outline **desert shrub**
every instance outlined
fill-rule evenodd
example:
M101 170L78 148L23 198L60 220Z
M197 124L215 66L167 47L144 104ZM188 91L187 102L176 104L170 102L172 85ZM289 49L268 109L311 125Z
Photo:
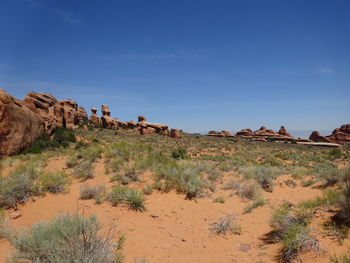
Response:
M0 177L0 207L4 207L13 206L18 202L22 202L26 200L30 196L35 194L34 187L34 182L37 178L40 171L33 165L23 165L19 167L7 177Z
M294 188L298 185L297 184L294 180L289 179L283 182L285 183L285 184L290 187Z
M77 141L75 145L75 150L79 150L80 149L88 146L89 144L83 141Z
M341 149L337 148L330 150L329 153L328 153L331 159L340 159L343 155Z
M56 141L63 146L68 144L71 142L75 143L76 142L76 138L73 130L71 129L66 128L62 127L58 127L55 131L53 138Z
M310 200L306 200L300 203L299 206L300 207L304 209L313 209L324 206L335 205L341 201L342 195L341 191L334 189L328 189L324 191L323 190L322 196L318 196L315 198Z
M242 232L241 226L238 225L234 222L236 218L234 215L226 215L226 216L219 218L219 220L218 221L211 224L211 231L219 235L224 235L228 233L232 233L238 235L240 235Z
M350 223L350 166L346 167L341 170L342 178L343 189L340 191L342 191L342 195L339 200L338 202L340 206L341 210L341 215L343 219Z
M324 185L330 186L335 184L340 181L340 177L339 170L336 165L330 162L323 162L325 163L316 164L314 168L316 173L316 177L320 180L326 184Z
M63 192L65 188L65 187L69 182L69 177L63 172L45 172L40 174L38 178L40 186L42 187L42 191L48 191L46 192L56 193Z
M74 172L75 177L76 177L84 181L85 180L90 179L94 177L93 170L93 166L91 161L90 160L86 160L81 162L75 167Z
M245 207L243 212L245 213L249 213L253 210L261 206L263 206L267 203L264 199L260 197L261 198L258 198L254 200L253 199L251 204L250 204L246 207Z
M50 136L46 134L44 134L40 136L31 144L31 146L21 152L24 154L33 153L41 153L44 149L51 148L57 148L61 145L56 141L54 140L50 140Z
M103 185L95 185L93 186L85 185L80 188L80 199L86 200L89 199L95 199L97 202L102 199L105 193L105 186Z
M313 179L307 179L309 180L304 180L300 183L302 183L302 186L307 187L313 185L316 181Z
M225 203L225 199L221 196L220 196L216 198L212 201L219 203Z
M273 188L273 181L275 177L274 173L277 173L269 166L265 166L259 165L261 166L243 167L241 168L237 171L241 174L242 174L248 178L250 178L254 179L261 185L263 189L267 191L272 192Z
M349 254L345 254L340 256L334 255L332 255L330 259L330 262L333 263L350 263L350 256Z
M84 217L78 214L71 215L67 214L63 214L54 218L52 221L41 222L34 225L30 228L21 232L14 232L8 238L16 250L11 259L15 262L50 262L54 263L65 262L84 262L89 263L98 262L103 263L107 262L114 263L119 256L121 252L119 248L115 249L115 245L109 233L106 237L99 237L97 234L100 229L96 216Z
M112 204L115 206L120 204L125 206L130 210L140 211L144 211L146 210L145 205L145 199L142 193L136 189L127 187L128 186L114 186L108 197Z
M153 189L151 185L147 185L142 189L144 190L142 190L145 195L151 195L153 191Z
M260 198L262 194L261 190L261 186L253 183L241 183L243 184L239 184L236 189L236 195L237 193L240 197L245 198L251 200L258 199Z
M221 189L226 190L234 190L239 188L240 182L238 180L234 179L231 179L225 183L221 188Z
M320 253L322 250L321 246L319 242L315 237L311 235L309 230L308 225L311 219L312 212L310 210L299 208L294 207L288 203L284 203L277 209L273 213L272 218L270 222L276 240L282 243L281 257L282 261L287 262L293 262L300 259L300 255L306 252Z
M194 165L185 164L181 164L176 166L169 166L163 167L157 171L157 181L161 180L165 180L165 185L170 189L174 189L180 193L184 193L188 199L191 199L199 196L203 190L206 186L206 182L203 178L201 174L201 168Z
M183 148L176 148L178 149L174 149L171 154L171 157L178 160L180 159L184 159L187 158L187 150Z

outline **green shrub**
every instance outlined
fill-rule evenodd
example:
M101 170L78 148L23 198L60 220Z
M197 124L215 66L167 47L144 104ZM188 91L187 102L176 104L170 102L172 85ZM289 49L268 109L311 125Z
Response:
M330 262L333 263L350 263L350 256L349 254L345 254L340 256L334 255L332 255L330 259Z
M225 203L225 199L224 198L220 196L220 197L215 198L213 201L219 203Z
M283 203L280 208L276 209L273 213L272 218L270 222L276 240L282 242L283 247L281 253L281 258L283 262L292 262L300 260L300 255L306 252L313 252L317 254L322 251L321 245L317 239L309 233L309 228L307 227L311 219L312 212L309 210L292 206L291 204Z
M109 235L103 238L96 235L100 229L96 216L84 217L78 214L71 215L65 214L56 217L51 221L37 223L30 228L19 233L14 231L9 237L10 241L16 250L12 258L14 262L48 262L57 263L64 262L109 263L114 263L121 252L119 248L115 249L114 243Z
M18 202L22 202L28 199L30 196L35 194L34 187L34 181L38 178L39 172L34 165L24 165L19 167L7 177L0 177L0 207L5 207L14 206Z
M330 186L335 184L340 181L340 177L339 170L336 165L330 162L323 162L325 163L316 164L314 170L315 168L316 176L317 178L325 183L325 185Z
M220 235L220 234L224 235L227 233L232 233L238 235L240 235L242 232L242 228L234 222L235 218L236 217L232 215L228 215L219 219L218 222L211 224L211 231L215 233L216 234Z
M142 190L145 195L151 195L153 191L153 189L151 185L147 185L142 189L144 190Z
M126 186L116 186L112 188L112 190L109 195L109 199L112 203L115 206L120 204L125 206L130 210L140 211L144 211L146 210L144 202L145 202L145 198L141 192L133 188L129 188Z
M350 223L350 166L346 167L341 170L342 174L342 181L343 187L341 191L342 194L338 202L341 208L341 215L344 220L349 223Z
M253 201L251 204L244 208L244 213L248 213L253 212L251 211L261 206L263 206L267 203L266 202L263 198L258 198L254 200Z
M79 163L74 170L75 177L76 177L84 181L88 179L90 179L94 177L93 170L93 166L91 161L90 160L86 160Z
M58 127L55 131L53 138L56 141L60 144L62 145L69 144L69 142L73 142L74 143L76 142L76 138L73 130L71 129L66 128L62 127Z
M178 149L174 149L171 154L171 157L178 160L181 159L186 159L187 157L187 150L183 148L176 148Z
M69 183L69 179L67 175L63 172L46 172L40 174L39 178L42 188L43 191L47 191L52 193L56 193L63 192L65 188L65 186Z

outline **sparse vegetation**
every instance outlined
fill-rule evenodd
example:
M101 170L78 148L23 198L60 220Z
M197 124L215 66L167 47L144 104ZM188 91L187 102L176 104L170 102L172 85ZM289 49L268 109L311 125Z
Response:
M109 263L122 262L115 259L121 258L121 247L116 248L109 234L105 237L101 237L97 234L100 228L100 225L97 220L96 216L84 217L79 214L64 214L56 217L51 221L37 223L30 228L21 232L15 231L10 231L7 236L10 241L16 250L12 258L12 262L66 262Z
M101 203L105 194L105 186L103 185L95 185L93 186L85 185L80 188L80 199L86 200L89 199L95 199L96 203Z
M212 224L211 225L211 231L219 235L224 235L228 233L231 233L236 235L240 235L242 232L242 227L235 223L235 221L236 217L233 215L227 215L217 220L219 221Z
M134 188L130 188L126 186L114 186L108 197L112 204L116 206L118 205L122 205L126 206L129 210L141 211L145 211L146 210L145 205L145 199L142 193Z

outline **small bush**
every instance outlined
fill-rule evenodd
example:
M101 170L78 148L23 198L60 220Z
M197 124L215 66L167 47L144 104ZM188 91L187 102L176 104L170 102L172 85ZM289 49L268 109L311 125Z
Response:
M63 172L48 172L44 173L41 173L39 177L43 191L47 191L52 193L56 193L63 192L65 188L66 185L68 184L69 180L68 176Z
M143 193L146 195L151 195L153 191L153 189L151 185L148 185L143 188Z
M326 163L322 163L315 165L315 167L316 177L320 180L324 182L326 186L330 186L335 184L340 181L340 177L339 170L337 167L337 166L330 162L324 162Z
M18 202L22 202L28 199L30 196L35 194L34 187L34 182L37 178L39 174L39 170L33 165L23 165L18 168L7 177L0 177L0 207L5 207L14 206Z
M84 161L79 163L75 169L74 170L75 176L80 179L84 181L88 179L92 179L94 177L93 170L92 162L90 160L86 160Z
M349 223L350 223L350 166L345 168L344 168L341 170L342 174L342 185L343 183L342 195L339 200L338 203L340 205L341 209L341 215L344 220Z
M341 256L339 256L335 255L331 256L330 261L332 263L350 263L350 256L349 254L345 254Z
M219 221L212 224L211 225L211 231L219 235L224 235L228 233L232 233L238 235L240 235L242 232L241 226L237 225L234 221L235 220L235 216L231 215L227 215L219 219Z
M236 189L236 194L237 194L242 197L251 200L258 199L261 197L262 193L261 186L256 184L248 183L244 183L239 185L237 191Z
M78 214L73 215L65 214L56 217L51 221L37 223L30 228L20 233L16 232L12 233L9 238L16 251L12 258L16 262L51 262L56 263L60 262L115 263L121 252L119 248L116 249L110 235L104 238L97 236L100 226L97 220L96 216L84 217Z
M266 202L263 198L259 198L255 200L254 199L252 203L245 208L244 209L243 213L248 213L253 212L251 211L261 206L263 206L267 203Z
M63 145L69 144L69 142L73 142L74 143L76 142L76 138L73 130L72 129L68 129L63 127L58 127L55 131L53 138L56 141L60 144Z
M117 186L113 187L111 192L109 195L109 199L112 203L115 206L119 204L124 205L130 210L141 211L146 211L145 204L144 205L145 200L143 194L139 191L133 188L129 188L126 186Z
M94 199L97 201L95 202L101 203L98 201L101 201L105 193L105 186L103 185L99 185L91 186L85 185L80 188L80 199L86 200L89 199Z
M313 179L309 179L307 180L303 180L302 182L302 186L307 187L313 185L316 181Z
M187 150L183 148L177 148L179 149L174 149L171 154L171 157L178 160L180 159L184 159L187 158Z
M225 203L225 199L224 198L220 196L220 197L215 198L213 201L219 203Z

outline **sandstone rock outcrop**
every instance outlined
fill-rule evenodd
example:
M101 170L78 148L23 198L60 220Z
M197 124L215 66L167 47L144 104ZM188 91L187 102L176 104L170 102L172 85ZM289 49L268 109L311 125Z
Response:
M170 133L170 137L173 138L179 138L183 137L181 135L181 131L178 129L171 129Z
M292 137L290 133L288 132L287 131L285 127L283 126L281 126L278 132L278 134L283 136Z
M28 92L26 98L25 96L23 104L35 113L39 115L43 118L45 126L45 131L50 134L58 127L76 128L80 124L87 119L87 115L85 109L82 107L78 107L78 105L75 101L71 99L61 100L57 100L55 97L48 93Z
M101 121L98 115L97 114L97 109L94 107L91 108L91 109L90 122L94 127L100 127L101 125Z
M345 124L338 128L334 129L331 135L326 136L322 136L316 131L312 132L312 134L310 136L310 140L314 141L315 142L324 142L340 144L350 144L350 124Z
M213 131L209 131L207 135L207 136L220 137L237 137L234 134L229 131L225 130L224 130L220 132L221 131L217 131L211 130Z
M33 141L39 136L45 132L44 119L37 114L36 114L25 106L25 103L17 100L0 88L0 155L9 155L17 153L30 146Z
M313 141L314 142L324 142L331 143L331 140L329 139L325 136L319 135L321 134L317 131L313 131L310 136L309 139Z
M138 117L139 122L138 120L137 126L139 130L141 135L147 134L158 133L164 135L168 135L168 126L164 124L160 124L156 123L147 122L145 116L141 116L143 115L139 116ZM150 128L153 128L148 131L146 130Z
M252 136L254 135L253 131L249 128L244 128L246 129L242 129L235 134L238 136Z
M111 129L118 128L118 121L114 119L114 118L110 116L111 113L109 109L108 105L104 104L102 104L101 109L102 115L101 119L102 127L104 128Z

